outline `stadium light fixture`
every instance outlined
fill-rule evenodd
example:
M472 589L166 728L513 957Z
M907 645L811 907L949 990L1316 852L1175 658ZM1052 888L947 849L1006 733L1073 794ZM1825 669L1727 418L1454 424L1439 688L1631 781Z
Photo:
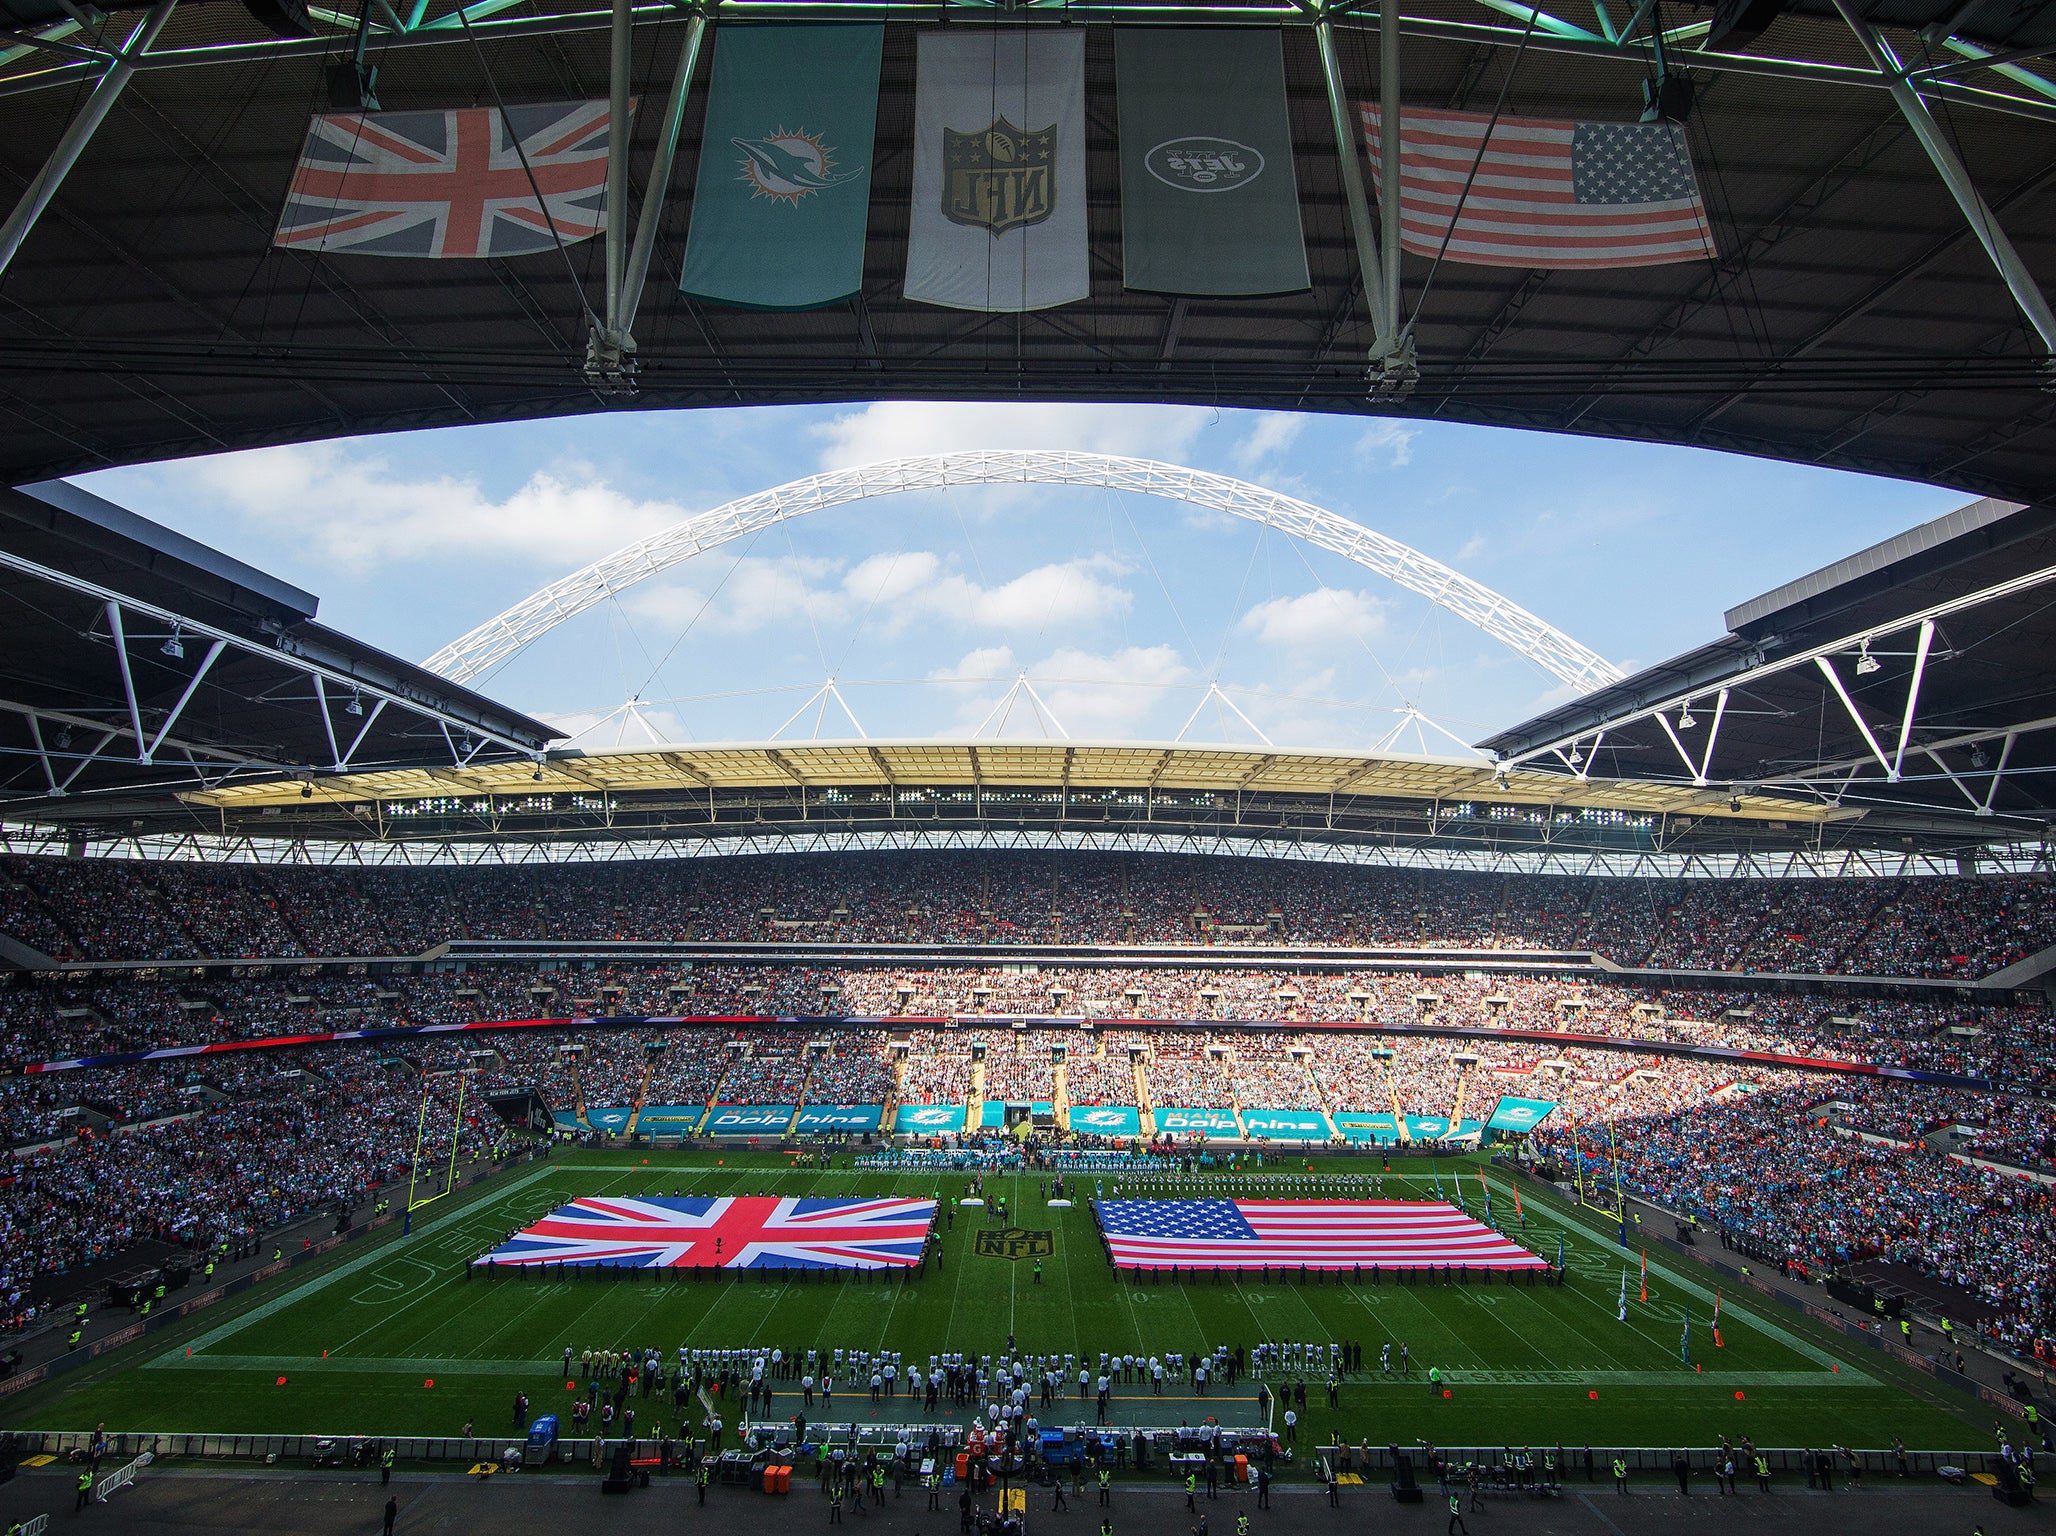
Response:
M1881 670L1881 663L1869 653L1867 640L1861 644L1859 657L1854 669L1857 676L1866 676L1875 674Z
M309 799L313 798L313 791L311 783L303 782L300 793L300 797L304 799Z
M160 648L161 654L169 659L182 660L185 654L180 626L175 623L171 635L165 639Z
M1696 726L1696 717L1692 714L1690 702L1688 700L1682 708L1677 723L1679 729L1689 730Z
M351 696L345 707L345 714L353 716L362 716L364 712L359 691L353 687Z

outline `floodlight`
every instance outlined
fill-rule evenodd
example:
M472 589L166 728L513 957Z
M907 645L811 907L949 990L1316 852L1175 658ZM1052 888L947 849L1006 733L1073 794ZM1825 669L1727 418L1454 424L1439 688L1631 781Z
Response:
M1696 726L1696 717L1692 714L1690 702L1688 700L1684 705L1677 722L1679 728L1689 730Z
M1989 759L1981 743L1974 743L1970 749L1969 759L1973 768L1982 769L1988 765Z
M1856 674L1860 676L1872 675L1881 670L1881 663L1869 653L1867 640L1861 646L1859 658L1855 667Z
M181 627L174 623L173 632L163 643L160 649L163 656L173 659L183 659L184 653Z
M313 791L311 783L303 783L300 793L301 798L310 800L313 796Z
M345 707L345 713L352 716L362 716L364 712L359 691L353 687L351 696Z

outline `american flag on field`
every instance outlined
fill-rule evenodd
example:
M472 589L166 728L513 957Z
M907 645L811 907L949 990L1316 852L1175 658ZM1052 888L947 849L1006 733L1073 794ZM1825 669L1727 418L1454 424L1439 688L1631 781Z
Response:
M607 101L427 111L318 115L311 124L274 239L274 245L363 255L441 258L502 257L535 253L592 237L604 229L609 122Z
M1204 1199L1196 1200L1095 1200L1095 1212L1117 1268L1152 1269L1180 1267L1239 1269L1303 1265L1309 1269L1406 1268L1449 1265L1496 1269L1546 1268L1546 1261L1444 1202L1265 1201Z
M807 1269L869 1269L914 1265L919 1261L936 1211L934 1200L903 1198L748 1197L631 1198L585 1197L564 1205L473 1262L477 1266L557 1265L646 1268Z
M1699 260L1715 255L1715 243L1681 126L1673 124L1597 123L1513 118L1407 107L1402 114L1401 244L1408 251L1434 258L1448 237L1447 259L1473 264L1541 268L1615 268ZM1385 195L1379 106L1363 102L1360 111L1379 195Z

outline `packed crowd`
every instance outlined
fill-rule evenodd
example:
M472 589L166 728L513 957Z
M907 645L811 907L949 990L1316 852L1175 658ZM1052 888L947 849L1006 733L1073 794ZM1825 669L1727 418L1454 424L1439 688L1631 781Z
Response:
M0 857L0 930L60 960L415 955L446 939L981 942L1234 945L1307 944L1418 948L1596 950L1619 964L1697 969L1909 976L1981 976L2056 942L2056 898L2045 878L1987 877L1808 880L1647 880L1386 870L1226 857L1068 853L949 854L905 852L517 868L349 869Z
M819 1016L822 1007L891 1024L953 1016L971 1027L982 1014L1007 1014L995 999L1025 981L1038 990L1036 1014L1046 1014L1048 991L1061 989L1066 1017L1448 1028L1475 1032L1520 1031L1774 1052L1983 1078L2024 1091L2056 1092L2049 1010L2040 1002L1989 1005L1877 995L1654 988L1567 978L1480 974L1434 977L1343 971L1140 970L1042 967L1032 978L999 968L919 972L703 964L695 969L610 967L574 971L512 966L408 976L162 981L110 979L96 983L18 977L0 988L0 1065L287 1035L576 1017ZM909 1099L962 1099L969 1089L969 1046L942 1033L938 1056L909 1064ZM659 1062L657 1072L690 1084L706 1076L707 1062ZM1012 1090L1019 1071L1045 1077L1045 1063L1019 1068L995 1059L987 1071ZM778 1045L757 1034L767 1053L758 1070L770 1072L780 1059Z
M485 1101L531 1087L554 1109L647 1103L964 1101L981 1066L989 1097L1051 1098L1060 1047L1071 1102L1135 1103L1134 1051L1151 1104L1450 1115L1482 1119L1502 1093L1560 1104L1535 1140L1544 1154L1579 1162L1591 1183L1611 1181L1721 1227L1811 1273L1873 1255L1916 1266L1986 1302L1994 1335L2014 1346L2049 1335L2056 1284L2056 1203L2006 1165L2056 1169L2056 1109L2048 1100L1786 1067L1685 1058L1601 1044L1532 1043L1482 1032L1451 1038L1330 1031L1146 1030L1004 1029L869 1028L832 1033L656 1025L609 1028L538 1028L383 1044L343 1042L0 1079L13 1180L0 1186L0 1287L16 1320L39 1299L38 1283L154 1240L199 1247L349 1204L408 1167L423 1096L429 1103L426 1169L433 1175L451 1155L484 1156L515 1137ZM461 1070L469 1074L461 1124L456 1111Z
M1549 1125L1537 1138L1540 1150L1577 1165L1596 1184L1618 1177L1625 1189L1719 1228L1737 1243L1777 1255L1795 1271L1814 1276L1870 1257L1907 1264L1974 1297L1990 1310L1983 1330L2007 1347L2048 1357L2056 1331L2056 1193L2051 1186L1951 1153L1959 1141L1944 1128L1960 1115L2003 1143L2003 1118L2035 1145L2003 1149L2049 1167L2052 1125L2048 1105L1976 1099L1929 1087L1775 1073L1754 1075L1749 1092L1719 1091L1706 1097L1637 1087L1609 1109L1612 1126L1601 1143L1596 1120L1573 1136L1568 1126Z
M457 1076L444 1062L400 1063L366 1047L289 1049L207 1066L205 1074L182 1062L3 1083L10 1139L17 1141L0 1193L0 1321L16 1327L32 1322L60 1277L156 1241L199 1251L249 1241L268 1229L326 1211L345 1212L411 1165L418 1127L424 1126L423 1175L438 1178L453 1156L470 1161L501 1149L510 1133L474 1096L458 1119ZM91 1123L66 1123L62 1139L48 1139L48 1109L66 1098L91 1106Z

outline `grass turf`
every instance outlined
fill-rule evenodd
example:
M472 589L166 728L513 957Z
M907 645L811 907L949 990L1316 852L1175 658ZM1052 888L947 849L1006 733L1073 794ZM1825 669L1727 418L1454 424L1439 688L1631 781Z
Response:
M466 1206L429 1205L411 1235L343 1249L332 1263L288 1277L229 1315L207 1310L139 1346L7 1403L4 1420L13 1427L171 1432L456 1435L468 1418L484 1437L513 1432L513 1395L525 1390L536 1413L568 1408L562 1349L656 1347L672 1359L678 1346L897 1349L911 1361L945 1350L997 1352L1012 1332L1025 1352L1161 1352L1276 1340L1360 1342L1370 1370L1346 1378L1337 1410L1311 1380L1300 1442L1429 1439L1442 1444L1703 1445L1723 1431L1769 1445L1836 1443L1957 1450L1983 1441L1969 1418L1937 1393L1757 1297L1723 1302L1720 1348L1710 1336L1711 1295L1690 1269L1651 1256L1648 1304L1638 1301L1638 1266L1594 1220L1540 1199L1526 1199L1525 1243L1553 1260L1561 1234L1571 1275L1567 1285L1141 1284L1107 1266L1088 1204L1049 1210L1032 1175L988 1178L1018 1226L1050 1231L1054 1245L1038 1287L1029 1262L975 1254L981 1213L962 1209L944 1235L945 1266L918 1279L785 1281L722 1277L702 1284L466 1278L467 1262L514 1228L579 1194L961 1194L964 1175L804 1169L768 1153L675 1154L563 1148L554 1160L496 1181ZM1139 1386L1116 1398L1113 1420L1252 1419L1254 1405L1227 1397L1150 1403ZM1434 1197L1433 1174L1419 1162L1398 1162L1387 1196ZM1416 1378L1381 1373L1378 1348L1410 1344ZM873 1418L867 1394L837 1391L835 1420ZM638 1402L642 1427L677 1422L667 1403ZM1356 1176L1379 1168L1366 1159L1333 1160L1322 1169ZM1423 1378L1432 1364L1449 1379L1449 1397L1431 1396ZM1628 1321L1615 1318L1624 1260L1630 1270ZM1693 1366L1680 1360L1680 1335L1689 1312ZM1048 1419L1069 1422L1082 1411L1074 1399ZM799 1411L797 1393L780 1392L780 1414ZM1500 1218L1512 1206L1499 1178Z

